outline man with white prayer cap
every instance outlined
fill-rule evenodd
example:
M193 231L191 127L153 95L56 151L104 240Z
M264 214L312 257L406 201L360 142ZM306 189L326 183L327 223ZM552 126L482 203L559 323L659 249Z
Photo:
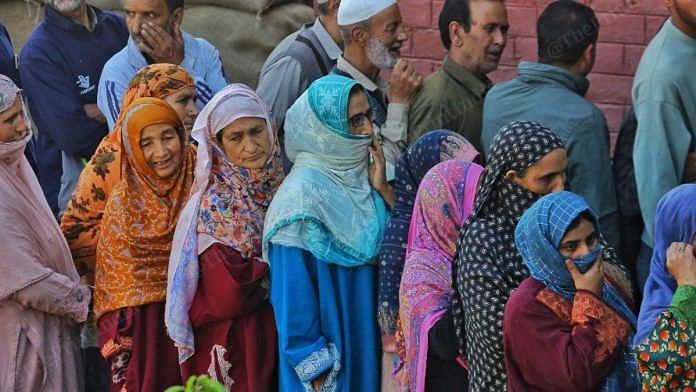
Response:
M338 10L338 23L344 43L344 54L338 58L336 66L332 72L353 79L362 85L367 92L372 112L372 120L376 137L380 140L386 161L394 165L406 147L408 124L409 105L421 87L423 79L408 62L400 58L400 49L409 36L403 25L399 7L395 0L342 0ZM393 69L389 85L378 76L381 69ZM390 89L391 100L387 100L387 85Z
M309 86L315 80L327 75L336 64L336 60L342 54L342 40L337 20L337 14L341 0L316 0L319 16L314 22L304 25L296 32L289 35L279 43L266 60L261 71L257 92L270 107L280 129L280 143L284 148L284 133L283 128L286 112L290 107ZM286 174L290 171L292 163L288 160L283 147L283 164Z

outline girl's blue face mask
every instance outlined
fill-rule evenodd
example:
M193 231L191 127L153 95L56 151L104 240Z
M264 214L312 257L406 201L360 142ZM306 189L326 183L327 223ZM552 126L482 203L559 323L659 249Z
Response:
M577 267L579 271L584 274L592 267L598 258L601 251L601 247L598 243L593 250L587 254L581 257L572 259L573 262ZM564 259L568 259L565 256Z

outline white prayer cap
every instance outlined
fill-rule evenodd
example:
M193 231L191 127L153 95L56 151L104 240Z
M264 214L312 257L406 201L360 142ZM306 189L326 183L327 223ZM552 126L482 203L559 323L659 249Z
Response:
M339 7L337 18L338 24L342 26L346 26L365 21L381 12L392 5L397 4L396 0L342 0Z
M317 0L317 3L320 4L324 4L328 2L328 0Z

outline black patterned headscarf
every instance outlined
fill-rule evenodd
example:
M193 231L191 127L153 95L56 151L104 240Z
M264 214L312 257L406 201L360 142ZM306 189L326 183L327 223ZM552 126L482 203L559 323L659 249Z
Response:
M553 150L564 148L561 139L541 124L529 121L517 121L504 126L494 140L472 213L461 229L453 270L453 313L460 353L469 363L470 390L504 390L506 382L502 342L502 322L504 306L510 294L529 274L515 245L514 230L523 212L542 196L517 185L504 176L510 170L522 172L535 164Z

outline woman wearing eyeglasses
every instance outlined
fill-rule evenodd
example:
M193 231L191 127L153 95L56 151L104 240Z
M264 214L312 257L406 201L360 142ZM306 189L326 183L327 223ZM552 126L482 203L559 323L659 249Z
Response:
M284 391L320 390L325 391L379 391L379 336L375 311L376 291L376 272L374 264L385 229L388 216L385 204L394 205L394 193L385 176L385 161L379 144L373 140L371 113L365 92L355 81L344 77L333 75L316 80L288 111L285 124L287 155L295 164L278 191L268 211L264 228L263 253L271 268L271 300L274 310L279 337L280 369L279 387Z

